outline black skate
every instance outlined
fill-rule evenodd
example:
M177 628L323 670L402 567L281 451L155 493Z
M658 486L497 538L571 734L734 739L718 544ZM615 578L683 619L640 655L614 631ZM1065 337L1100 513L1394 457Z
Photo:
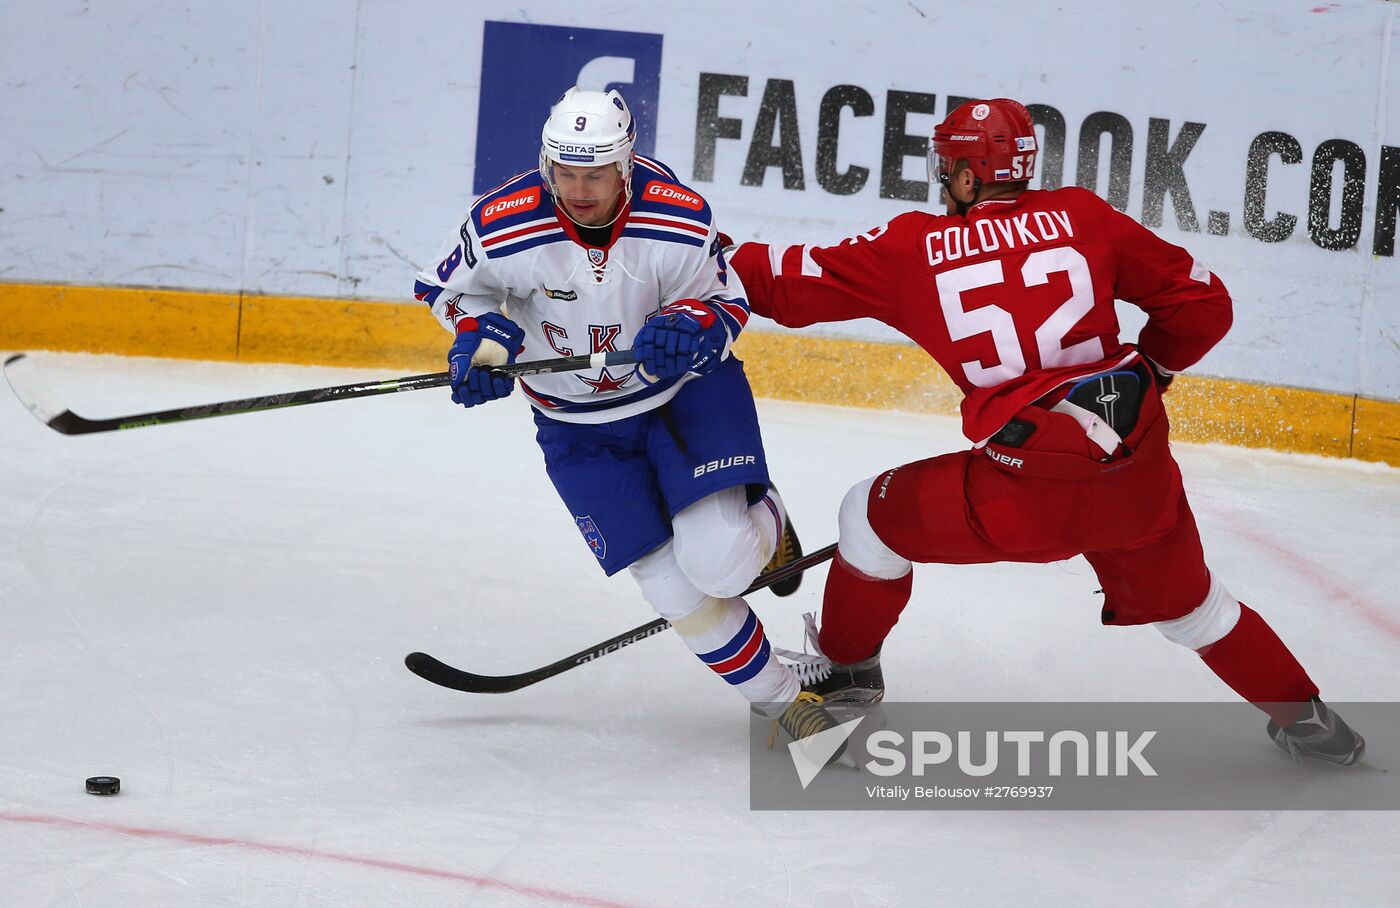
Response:
M1306 707L1302 716L1287 727L1282 727L1270 718L1266 729L1276 744L1301 764L1306 757L1344 765L1351 765L1361 759L1365 751L1365 740L1347 725L1344 720L1315 696Z
M783 519L783 529L774 554L763 570L765 574L802 557L803 551L799 540L775 487L770 486L770 495L776 504ZM774 583L769 588L776 596L785 597L794 594L800 586L803 574L799 573L788 579Z
M820 695L830 704L872 705L884 699L884 681L878 650L873 656L855 663L843 664L828 661L829 673L825 678L804 684L803 689Z
M821 696L828 707L843 721L874 706L883 700L885 691L879 651L864 660L850 664L833 663L820 649L815 615L807 613L804 617L808 645L814 652L802 653L779 649L775 650L797 675L803 686L803 691Z

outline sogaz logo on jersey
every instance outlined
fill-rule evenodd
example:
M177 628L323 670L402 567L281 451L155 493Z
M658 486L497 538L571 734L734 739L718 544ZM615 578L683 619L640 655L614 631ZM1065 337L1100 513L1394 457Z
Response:
M637 121L636 152L646 155L654 154L663 35L658 34L491 21L484 24L483 49L473 191L482 194L518 173L533 167L538 160L541 128L552 106L566 89L574 85L591 90L619 90ZM568 153L582 155L582 145Z

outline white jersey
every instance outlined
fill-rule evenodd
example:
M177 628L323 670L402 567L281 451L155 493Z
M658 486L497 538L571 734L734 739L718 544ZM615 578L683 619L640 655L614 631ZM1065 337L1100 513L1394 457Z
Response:
M538 170L521 174L475 201L459 230L443 247L440 264L417 275L414 297L430 305L435 316L452 332L462 319L500 311L522 327L526 337L518 361L627 350L645 321L669 303L693 298L711 305L734 340L749 318L749 306L740 279L727 267L709 206L699 194L679 184L669 167L638 155L632 172L632 199L613 228L611 244L600 249L581 239L576 225L558 210ZM643 413L670 400L692 373L647 387L630 366L534 376L518 381L534 407L550 417L568 422L603 423Z

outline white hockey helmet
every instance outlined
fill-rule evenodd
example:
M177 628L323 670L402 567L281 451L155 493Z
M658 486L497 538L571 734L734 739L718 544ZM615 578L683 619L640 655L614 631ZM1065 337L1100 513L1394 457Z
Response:
M554 105L543 127L540 160L540 171L551 192L558 195L550 164L557 163L580 167L588 167L615 164L622 179L625 194L629 200L636 128L635 121L620 93L615 90L605 92L580 89L576 86L568 89Z

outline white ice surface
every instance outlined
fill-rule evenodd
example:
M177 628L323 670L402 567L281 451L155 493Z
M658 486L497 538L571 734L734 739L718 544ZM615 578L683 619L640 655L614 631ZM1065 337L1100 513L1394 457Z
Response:
M1378 812L959 812L763 813L749 811L745 707L669 634L519 693L490 698L436 688L405 671L402 655L420 649L485 674L525 670L647 621L652 616L625 575L605 581L546 479L521 399L463 413L436 390L80 438L51 433L0 388L0 903L7 906L790 905L850 908L915 905L1392 905L1400 888L1400 815ZM1400 700L1400 470L1333 460L1181 444L1177 449L1213 566L1236 594L1265 614L1333 700ZM1227 699L1232 695L1196 659L1146 628L1101 629L1093 576L1079 558L1056 566L921 567L912 604L885 650L886 677L900 699L994 700ZM769 458L809 550L834 540L836 506L848 485L884 467L962 445L954 420L761 401ZM380 377L362 372L39 354L36 359L61 398L83 416L104 416ZM794 600L752 599L779 645L799 646L800 611L817 607L825 570L816 570ZM118 774L125 791L113 799L86 795L84 777ZM1260 718L1260 760L1281 759L1264 736Z

